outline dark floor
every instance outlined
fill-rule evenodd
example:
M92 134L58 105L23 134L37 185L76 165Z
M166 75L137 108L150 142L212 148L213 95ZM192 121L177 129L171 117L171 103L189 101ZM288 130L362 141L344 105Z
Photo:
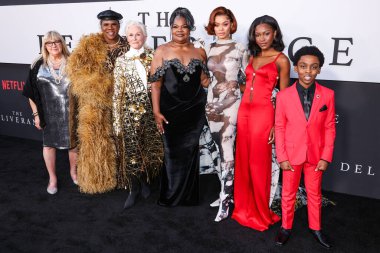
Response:
M265 232L258 232L241 226L233 220L229 219L220 223L213 222L217 209L208 208L209 203L216 199L218 190L218 178L214 175L201 175L201 205L194 207L183 207L167 208L156 205L157 193L157 183L154 187L152 196L148 199L139 201L132 209L123 212L122 208L126 195L126 191L116 191L95 196L80 194L70 178L67 157L67 152L58 152L57 172L59 179L59 192L54 196L47 194L46 189L48 178L42 158L41 143L34 141L0 136L0 252L154 252L308 252L326 252L314 240L307 230L307 219L305 206L297 211L292 236L287 245L281 248L274 245L274 238L280 224L275 225ZM334 249L329 252L380 252L380 201L324 191L325 196L334 201L336 205L323 208L323 228L334 242Z

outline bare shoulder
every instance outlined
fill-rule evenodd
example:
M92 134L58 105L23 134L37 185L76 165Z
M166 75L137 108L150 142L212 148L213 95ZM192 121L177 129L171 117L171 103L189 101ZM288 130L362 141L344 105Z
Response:
M166 57L170 51L169 47L168 47L167 43L165 44L163 44L156 48L156 50L154 52L154 56L153 60L157 61L161 61L162 59L166 58Z
M278 58L277 60L278 64L282 65L286 65L290 66L290 62L288 57L284 54L282 53Z
M206 61L207 57L205 50L202 48L195 48L196 51L199 55L202 60Z
M167 45L165 44L158 46L154 52L155 56L159 56L164 54L167 50Z

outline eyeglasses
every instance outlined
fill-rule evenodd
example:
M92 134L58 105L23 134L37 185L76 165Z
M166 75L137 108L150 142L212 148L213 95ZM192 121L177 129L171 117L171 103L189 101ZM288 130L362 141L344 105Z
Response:
M46 42L45 45L49 46L47 47L52 47L54 45L59 46L57 45L61 45L62 42L60 41L55 41L51 42Z

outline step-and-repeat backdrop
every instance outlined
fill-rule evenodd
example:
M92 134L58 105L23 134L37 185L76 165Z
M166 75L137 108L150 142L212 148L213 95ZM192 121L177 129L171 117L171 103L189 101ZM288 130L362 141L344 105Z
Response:
M266 14L273 16L277 19L281 27L286 45L285 53L291 58L295 51L305 45L316 45L324 52L326 61L318 78L320 82L336 92L336 107L337 135L334 159L324 177L323 189L328 190L380 199L380 119L379 115L380 102L378 98L380 91L380 51L378 47L380 36L378 32L380 2L373 0L358 1L352 0L323 0L313 3L302 0L284 0L261 1L231 0L226 1L176 0L157 1L153 0L129 1L74 1L10 0L0 2L0 30L2 34L0 42L0 135L6 135L41 140L41 133L35 129L28 102L21 94L30 64L39 55L42 35L51 30L56 30L63 35L69 48L73 50L82 35L99 31L99 22L96 17L99 12L110 8L124 15L123 23L129 20L137 20L146 24L148 32L148 45L155 47L170 40L169 18L172 11L179 6L187 7L193 13L196 23L196 28L191 37L203 39L208 44L214 39L207 35L204 29L211 11L218 6L225 6L233 11L238 21L238 29L233 38L243 43L247 43L247 31L254 18ZM292 70L291 77L297 77ZM124 25L120 33L124 33Z

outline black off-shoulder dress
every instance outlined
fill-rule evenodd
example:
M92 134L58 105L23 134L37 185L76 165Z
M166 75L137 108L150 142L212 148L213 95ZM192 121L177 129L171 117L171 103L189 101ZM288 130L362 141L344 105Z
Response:
M164 125L164 134L162 135L164 144L164 163L161 176L161 186L158 204L165 206L188 205L196 205L199 201L199 139L203 126L206 121L205 115L206 93L201 84L201 76L204 71L208 76L208 70L204 63L198 59L192 59L187 66L183 65L177 58L169 60L165 60L162 66L157 69L155 74L150 77L150 82L154 82L162 79L160 102L160 111L170 123Z

